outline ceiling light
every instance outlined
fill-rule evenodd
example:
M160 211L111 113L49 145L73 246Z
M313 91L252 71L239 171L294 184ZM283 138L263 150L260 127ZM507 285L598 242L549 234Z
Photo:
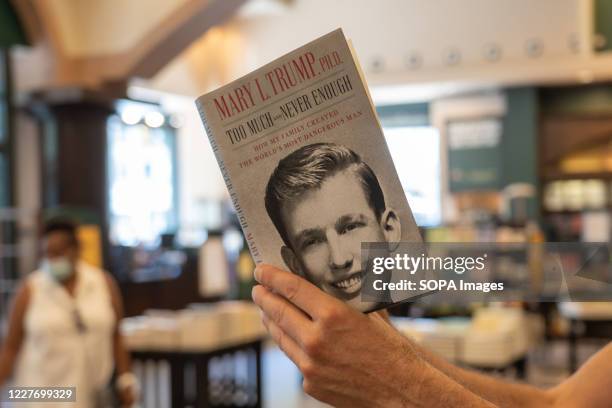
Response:
M145 124L148 126L152 128L156 128L160 127L164 124L165 120L164 116L159 112L154 111L146 113L145 118Z
M123 122L128 125L134 125L140 122L142 118L142 113L137 109L128 107L122 110L120 115Z

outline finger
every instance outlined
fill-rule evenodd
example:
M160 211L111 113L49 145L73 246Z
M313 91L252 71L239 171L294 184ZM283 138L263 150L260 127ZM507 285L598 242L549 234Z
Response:
M284 297L314 319L316 319L331 308L343 303L327 294L308 281L290 272L275 267L270 265L260 264L255 270L255 277L258 282Z
M295 341L302 345L300 334L309 331L312 325L312 321L299 309L282 297L272 292L261 285L256 285L252 291L252 296L255 303L261 308L265 315L277 325Z
M390 317L390 316L387 310L385 309L381 310L372 313L378 315L381 319L385 321L386 323L391 324Z
M262 317L262 322L270 334L273 339L279 347L298 368L304 363L307 357L303 351L293 339L284 333L282 329L272 321L264 314Z

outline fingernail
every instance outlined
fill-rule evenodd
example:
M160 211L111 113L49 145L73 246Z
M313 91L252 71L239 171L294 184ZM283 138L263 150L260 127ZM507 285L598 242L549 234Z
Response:
M255 268L254 273L254 277L256 281L260 282L260 279L262 271L262 267L261 265L257 265Z
M257 303L257 293L256 295L259 285L255 285L252 289L251 294L251 296L254 302Z

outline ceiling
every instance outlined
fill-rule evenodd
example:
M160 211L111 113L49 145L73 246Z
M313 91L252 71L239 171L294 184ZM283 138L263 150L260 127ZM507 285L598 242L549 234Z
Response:
M16 63L29 64L28 74L18 78L20 90L72 84L94 87L118 81L166 92L194 96L216 88L339 26L352 41L376 100L427 99L439 95L479 89L528 84L583 83L612 80L612 55L608 52L594 52L596 0L461 0L379 0L375 2L367 0L153 0L142 1L13 0L22 16L36 15L35 23L30 23L30 32L39 32L33 47L17 52Z

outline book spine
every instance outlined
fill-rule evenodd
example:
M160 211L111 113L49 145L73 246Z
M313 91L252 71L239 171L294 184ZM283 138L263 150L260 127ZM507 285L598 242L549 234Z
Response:
M261 255L256 245L254 236L250 230L247 220L238 198L236 191L234 190L232 181L228 170L225 165L224 160L214 135L208 123L204 109L200 101L196 101L196 105L206 133L217 161L232 202L248 245L251 254L256 264L261 263L262 262Z

